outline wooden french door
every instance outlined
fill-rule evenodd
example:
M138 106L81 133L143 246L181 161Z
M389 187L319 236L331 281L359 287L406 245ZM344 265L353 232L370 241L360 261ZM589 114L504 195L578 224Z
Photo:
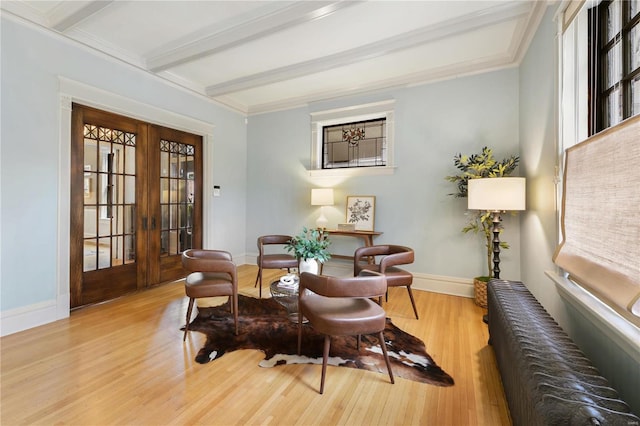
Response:
M159 126L151 126L149 134L153 147L149 154L149 175L154 187L149 193L149 225L151 232L149 242L150 257L155 261L150 262L149 273L151 284L182 278L186 274L181 265L181 253L190 248L202 248L202 137Z
M181 253L188 248L199 248L202 244L202 140L199 136L146 123L137 120L74 104L72 118L70 271L71 308L111 299L130 292L184 276L180 260Z

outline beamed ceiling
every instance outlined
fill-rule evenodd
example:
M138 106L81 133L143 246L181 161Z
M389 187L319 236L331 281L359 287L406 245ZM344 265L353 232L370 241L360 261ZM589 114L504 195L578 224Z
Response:
M516 0L488 1L120 1L11 1L3 0L0 4L4 12L26 19L71 39L208 97L242 113L252 114L294 107L318 101L412 85L518 65L549 2Z

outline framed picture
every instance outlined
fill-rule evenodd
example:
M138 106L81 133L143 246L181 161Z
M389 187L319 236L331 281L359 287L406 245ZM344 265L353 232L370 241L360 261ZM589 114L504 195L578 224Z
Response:
M346 211L346 219L347 223L355 224L355 230L366 231L374 231L375 205L375 196L347 196Z

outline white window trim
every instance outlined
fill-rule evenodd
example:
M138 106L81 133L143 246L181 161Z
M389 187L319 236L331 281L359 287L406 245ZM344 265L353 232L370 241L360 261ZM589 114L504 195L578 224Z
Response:
M394 113L395 99L379 102L323 111L311 113L311 162L308 174L312 177L328 177L341 176L348 177L355 176L388 175L393 174L395 169L394 158ZM322 130L324 126L369 120L386 118L386 141L387 145L386 166L322 169Z
M562 298L568 302L583 315L595 327L599 329L602 333L610 338L629 356L640 363L640 330L631 323L590 293L562 274L552 271L545 271L545 273L555 284Z
M587 138L588 107L587 102L587 66L586 50L588 26L586 9L592 5L588 1L563 34L561 19L558 25L558 57L560 88L559 93L559 152L560 166L558 182L562 182L564 174L564 153L566 149ZM567 273L559 268L555 271L545 271L546 275L553 281L562 299L568 302L596 327L635 360L640 361L640 330L596 297L568 278ZM561 206L562 194L562 185L558 185L557 203ZM560 221L561 212L558 208L558 225Z

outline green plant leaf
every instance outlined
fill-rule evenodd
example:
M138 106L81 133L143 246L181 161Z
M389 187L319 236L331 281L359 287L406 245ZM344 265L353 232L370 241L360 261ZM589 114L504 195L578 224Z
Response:
M293 254L296 258L305 260L314 259L321 263L323 263L330 259L330 255L328 249L331 243L326 232L315 229L308 229L304 226L301 233L291 239L285 247L287 251Z
M519 163L519 156L513 155L499 161L494 158L493 150L485 146L480 153L468 155L463 155L460 153L454 155L454 166L461 172L457 174L446 176L446 180L455 184L458 192L447 194L458 198L466 198L468 195L468 183L469 179L500 177L508 176L515 170ZM462 228L463 233L472 232L476 234L481 233L485 239L485 245L489 275L491 275L492 267L491 261L493 232L492 213L490 212L475 211L470 213L467 225ZM505 242L501 241L499 246L504 249L508 249L509 245ZM502 228L499 224L499 231L502 232Z

